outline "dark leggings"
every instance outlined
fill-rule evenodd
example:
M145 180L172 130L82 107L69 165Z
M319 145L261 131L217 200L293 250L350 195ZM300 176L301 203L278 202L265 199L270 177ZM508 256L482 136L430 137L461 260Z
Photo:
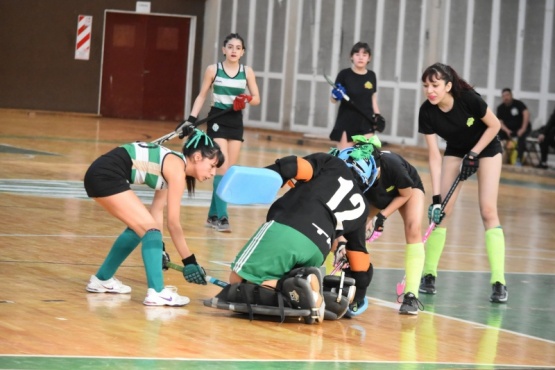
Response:
M552 125L544 134L544 140L540 143L541 161L545 163L548 159L549 147L555 147L555 125Z

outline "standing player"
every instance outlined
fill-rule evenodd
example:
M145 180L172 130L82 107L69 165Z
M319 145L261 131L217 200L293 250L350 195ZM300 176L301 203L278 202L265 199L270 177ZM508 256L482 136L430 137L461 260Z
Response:
M306 287L300 294L301 306L316 312L317 321L322 321L325 305L322 290L322 278L319 268L330 251L332 241L342 235L346 240L346 253L350 266L346 275L356 280L355 302L363 301L372 276L370 258L365 246L365 226L369 208L363 194L374 181L376 172L370 152L361 146L345 150L339 158L325 153L312 154L305 157L290 156L279 159L276 163L268 167L281 175L284 184L291 179L297 180L295 186L274 202L268 212L266 221L241 250L231 265L230 283L235 286L231 290L248 290L252 284L280 292L289 297L287 289L292 284Z
M439 225L445 216L451 213L462 184L457 187L445 209L445 214L441 210L441 202L458 176L464 181L477 171L478 183L478 196L481 216L485 229L485 243L491 270L492 293L489 301L496 303L505 303L508 298L504 272L505 248L505 239L498 215L497 208L498 191L502 164L502 148L497 135L501 126L499 121L478 93L449 66L437 63L428 67L422 75L423 88L427 99L420 107L419 118L419 132L424 134L428 148L429 164L432 183L433 201L428 210L429 219ZM436 227L427 241L425 263L420 292L427 294L436 294L435 281L437 275L437 267L446 241L446 228ZM438 144L438 135L448 143L442 160Z
M143 303L150 306L183 306L190 302L188 297L178 295L175 287L164 286L160 257L163 250L162 233L164 208L167 203L168 227L173 242L185 267L183 273L187 281L198 284L206 284L204 270L197 263L185 240L180 220L181 200L186 187L190 194L194 193L195 181L204 181L213 177L224 161L223 155L218 145L198 129L186 142L180 154L157 144L141 142L129 143L116 148L98 158L91 165L84 176L84 185L88 196L92 198L111 214L127 225L123 233L117 238L103 263L95 275L91 276L87 291L97 293L131 293L131 287L125 285L114 277L118 268L137 246L142 243L141 253L145 267L148 288L146 297ZM154 198L149 211L130 187L130 183L147 185L155 190Z
M226 109L234 108L230 112L216 119L209 121L207 133L220 147L226 159L225 163L218 169L214 178L212 199L208 215L206 226L212 227L221 232L231 232L226 202L221 199L216 193L217 188L223 176L229 168L237 163L243 141L243 121L242 110L249 104L255 106L260 104L260 97L255 75L251 68L239 63L245 52L244 41L238 33L231 33L224 39L222 51L225 57L224 61L208 66L204 74L202 85L199 94L196 98L187 121L191 124L195 123L210 90L212 87L212 107L208 116L214 115ZM247 87L250 95L245 94Z
M383 131L385 127L385 120L380 114L377 98L377 80L375 72L367 69L372 56L370 47L367 43L359 42L352 47L350 54L352 66L342 70L338 73L335 83L336 87L332 91L331 103L341 102L334 127L329 136L332 141L338 142L337 146L339 150L352 146L351 137L357 135L372 136L375 131ZM345 94L349 95L350 101L343 100Z

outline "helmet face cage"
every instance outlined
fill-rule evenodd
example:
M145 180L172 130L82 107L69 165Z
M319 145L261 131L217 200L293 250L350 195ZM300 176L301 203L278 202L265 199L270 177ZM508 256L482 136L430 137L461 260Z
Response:
M371 154L368 159L360 159L356 160L349 156L352 151L353 151L353 147L342 150L338 155L338 158L342 159L353 171L357 176L357 180L360 180L361 190L365 192L373 185L376 179L378 173L377 166L375 160Z

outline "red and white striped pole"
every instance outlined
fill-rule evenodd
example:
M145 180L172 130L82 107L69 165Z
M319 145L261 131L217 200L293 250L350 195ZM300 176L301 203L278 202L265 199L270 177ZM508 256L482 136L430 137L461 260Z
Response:
M83 15L78 15L78 20L77 33L76 40L75 59L82 60L89 60L90 53L91 39L92 16Z

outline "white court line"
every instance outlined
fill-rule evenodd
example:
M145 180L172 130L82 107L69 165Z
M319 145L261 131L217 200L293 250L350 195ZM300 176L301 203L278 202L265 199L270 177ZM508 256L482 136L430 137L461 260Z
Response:
M484 329L489 328L496 329L503 332L515 335L548 343L555 344L555 341L550 340L529 335L505 329L495 327L479 323L441 314L436 313L434 312L422 311L417 314L419 315L424 314L433 315L444 318L464 323L473 325ZM377 298L366 296L371 300L379 306L390 308L397 310L399 309L400 305L399 303L394 303L390 302Z

